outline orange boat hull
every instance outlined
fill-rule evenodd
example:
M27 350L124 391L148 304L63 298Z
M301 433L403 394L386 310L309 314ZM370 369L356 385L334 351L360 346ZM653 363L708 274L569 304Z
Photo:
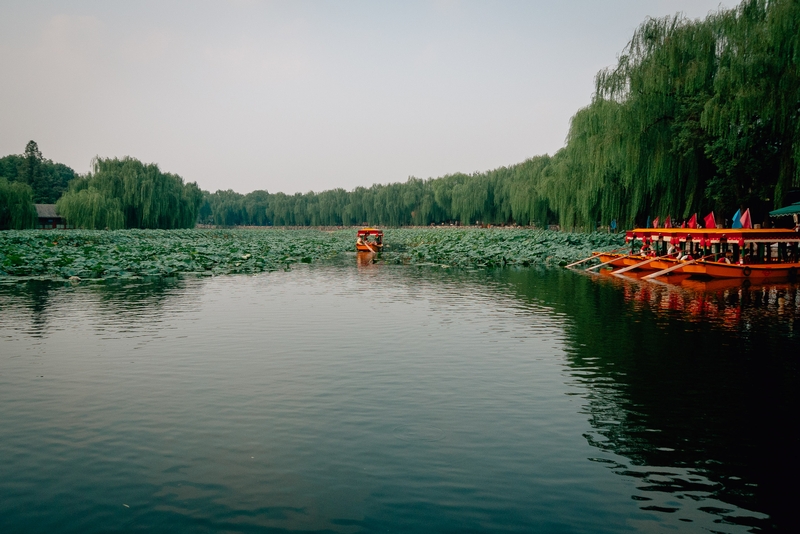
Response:
M800 263L762 264L749 265L718 263L719 262L706 262L704 261L697 264L703 266L705 274L714 278L731 278L748 279L754 282L761 281L767 281L784 280L795 277L800 270Z
M666 269L675 265L679 261L675 259L661 259L653 262L648 265L652 266L652 270L657 271Z
M778 281L792 279L800 273L800 263L753 264L747 265L721 263L701 260L684 266L669 273L696 276L707 276L713 278L748 279L753 282L768 281ZM607 263L608 267L616 269L638 264L648 258L639 255L631 256L620 254L600 254L599 258L602 263ZM680 260L666 258L657 260L637 268L637 270L655 272L675 266Z

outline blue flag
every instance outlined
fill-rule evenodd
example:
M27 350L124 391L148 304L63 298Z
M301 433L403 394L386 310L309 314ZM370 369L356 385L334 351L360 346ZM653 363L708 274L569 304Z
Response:
M731 228L742 228L741 217L741 211L737 210L733 217L732 224Z
M645 228L650 228L651 226L651 220L650 216L648 216Z
M616 219L612 219L610 225L611 229L614 230L618 227L617 226Z

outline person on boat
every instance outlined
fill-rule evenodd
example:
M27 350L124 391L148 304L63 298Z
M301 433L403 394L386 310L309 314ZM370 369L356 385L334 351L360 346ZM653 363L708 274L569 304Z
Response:
M364 240L363 240L362 236L358 236L356 244L358 245L362 245L364 244Z
M730 251L726 251L725 256L721 257L718 261L721 263L731 264L732 262L732 252Z
M680 254L680 250L679 247L674 244L675 243L670 242L667 250L667 254L670 255L677 253Z
M686 254L680 257L679 259L683 261L690 261L694 259L692 255L691 250L688 250Z

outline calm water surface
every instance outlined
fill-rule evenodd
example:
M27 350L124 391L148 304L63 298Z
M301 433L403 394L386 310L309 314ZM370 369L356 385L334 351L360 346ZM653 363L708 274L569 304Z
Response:
M793 285L756 288L652 286L555 270L454 272L387 265L360 265L351 256L340 262L260 275L78 286L36 283L0 285L0 532L87 532L135 530L213 532L367 532L377 531L486 532L764 532L792 530L797 479L797 360L800 353L800 291Z

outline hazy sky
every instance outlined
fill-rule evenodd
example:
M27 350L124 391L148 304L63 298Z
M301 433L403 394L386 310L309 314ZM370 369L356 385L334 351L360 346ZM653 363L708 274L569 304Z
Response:
M596 71L613 64L637 26L648 16L658 17L681 12L694 19L735 1L695 0L359 1L160 0L136 2L0 0L0 155L22 152L28 140L36 140L44 156L86 173L93 157L136 157L212 190L230 188L243 193L256 189L293 192L403 181L410 176L425 178L460 171L470 173L519 162L537 154L552 153L563 146L571 115L590 102Z

